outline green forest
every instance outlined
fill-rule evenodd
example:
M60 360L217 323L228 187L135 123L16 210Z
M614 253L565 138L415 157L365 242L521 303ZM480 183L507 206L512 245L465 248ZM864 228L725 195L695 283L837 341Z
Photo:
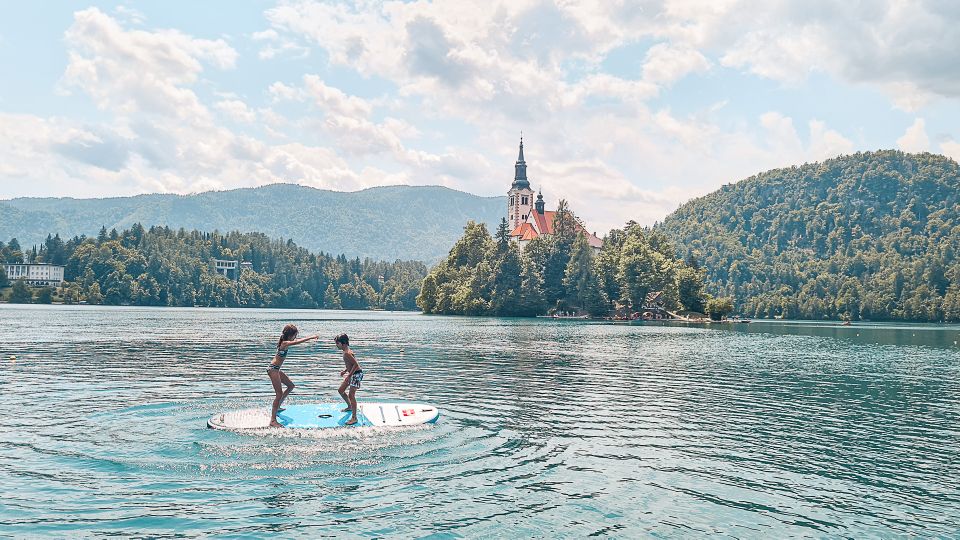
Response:
M738 299L736 308L746 316L821 319L944 321L960 321L960 265L956 257L960 247L960 173L957 162L939 155L881 151L850 155L824 162L770 171L727 186L707 196L690 201L665 219L656 230L672 239L681 250L681 256L699 259L707 273L709 291Z
M534 239L522 250L510 240L506 220L502 220L493 237L483 224L468 223L461 238L454 244L447 258L434 267L424 280L417 302L425 313L474 315L533 316L549 312L566 311L598 315L640 310L648 292L662 291L665 309L703 312L709 299L704 291L705 275L703 270L676 257L676 248L661 234L632 223L623 229L611 231L598 255L593 255L584 235L578 231L575 216L561 200L554 222L555 234Z
M233 232L225 234L152 227L148 230L137 223L122 232L101 230L96 238L75 237L64 242L58 235L48 236L43 244L25 253L16 239L0 244L0 259L9 263L35 262L65 265L65 283L56 293L64 302L115 305L360 309L414 310L416 297L428 268L422 263L397 261L390 263L312 253L291 241L273 240L263 234ZM50 303L54 294L50 289L30 290L17 279L10 292L10 301ZM213 258L251 262L251 269L241 271L235 280L214 271ZM0 287L9 282L0 270Z
M355 192L338 192L291 184L274 184L260 187L182 195L170 194L148 194L126 197L80 199L66 198L19 198L0 201L0 238L17 238L24 247L42 244L48 233L56 231L65 239L77 235L96 236L102 225L120 230L128 229L136 223L165 225L175 229L261 232L272 238L287 238L314 252L338 253L377 260L420 260L433 264L440 260L460 234L463 224L472 219L495 228L506 205L506 197L482 197L438 186L382 186Z

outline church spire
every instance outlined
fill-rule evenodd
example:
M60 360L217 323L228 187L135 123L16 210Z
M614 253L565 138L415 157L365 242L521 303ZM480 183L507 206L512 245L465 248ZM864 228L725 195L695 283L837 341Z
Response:
M515 178L511 188L516 189L530 189L530 185L526 175L526 165L523 153L523 144L522 135L521 135L518 159L515 165Z

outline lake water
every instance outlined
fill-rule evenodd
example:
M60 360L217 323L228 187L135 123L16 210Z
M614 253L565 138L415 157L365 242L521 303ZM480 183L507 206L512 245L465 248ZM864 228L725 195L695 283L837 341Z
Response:
M586 537L834 537L959 536L960 530L960 327L767 322L721 327L591 324L568 321L431 317L407 313L203 309L158 309L0 305L0 534L68 537L122 535L256 537L287 536ZM291 402L334 401L342 362L331 345L333 335L348 332L367 374L359 399L425 401L442 407L438 425L404 429L346 429L316 433L280 431L265 437L207 430L205 420L220 411L270 404L273 392L264 371L282 326L289 321L326 339L292 351L284 368L298 385Z

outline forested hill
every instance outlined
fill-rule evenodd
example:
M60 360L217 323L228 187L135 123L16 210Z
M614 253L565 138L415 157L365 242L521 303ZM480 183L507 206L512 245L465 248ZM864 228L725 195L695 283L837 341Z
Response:
M481 197L438 186L398 186L378 187L356 192L336 192L289 184L277 184L258 188L203 193L187 196L156 194L104 199L26 198L0 201L0 238L17 238L25 248L43 243L49 233L58 233L63 239L79 235L96 236L101 227L122 230L136 223L164 226L176 229L262 232L268 236L290 239L309 250L379 260L420 260L433 263L443 257L462 232L468 219L495 227L505 212L506 203L503 197Z
M956 259L960 244L960 168L955 161L933 154L907 154L897 151L880 151L840 157L829 161L770 171L724 187L709 195L688 202L664 220L657 228L675 241L686 257L693 255L705 268L714 293L734 296L745 315L814 318L892 319L929 321L960 320L960 264Z

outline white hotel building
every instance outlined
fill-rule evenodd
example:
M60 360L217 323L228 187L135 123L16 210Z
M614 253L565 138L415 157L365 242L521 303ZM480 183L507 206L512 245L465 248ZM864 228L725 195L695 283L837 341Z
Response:
M13 264L5 263L2 265L10 281L21 279L31 286L60 286L64 280L64 266L48 264Z

